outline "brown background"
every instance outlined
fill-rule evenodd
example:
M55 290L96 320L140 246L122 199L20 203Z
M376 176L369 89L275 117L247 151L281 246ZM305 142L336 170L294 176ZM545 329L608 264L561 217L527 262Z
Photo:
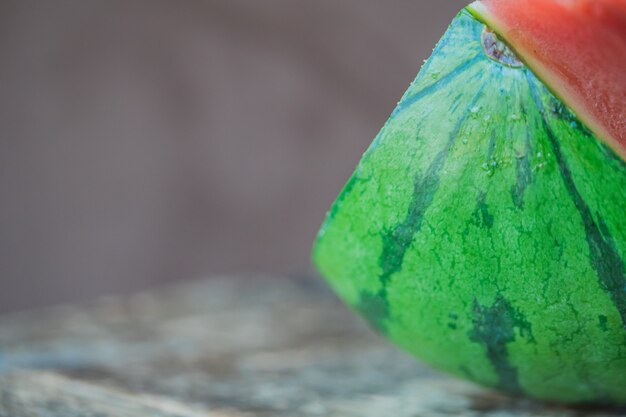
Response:
M56 1L2 0L0 10L0 311L78 300L102 294L134 290L161 283L223 273L257 272L302 273L309 270L309 249L323 215L358 160L463 2L448 0L206 0L170 1L148 0L80 0Z

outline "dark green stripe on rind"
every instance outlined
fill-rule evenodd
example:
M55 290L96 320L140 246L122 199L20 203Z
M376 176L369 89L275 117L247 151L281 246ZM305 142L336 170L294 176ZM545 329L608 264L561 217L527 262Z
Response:
M380 281L384 288L391 276L401 268L404 257L415 235L420 230L425 213L432 202L433 198L439 187L440 172L453 145L457 139L462 126L466 122L471 110L479 99L485 86L481 85L463 115L458 121L452 131L444 148L436 155L424 174L417 174L414 180L414 190L411 203L407 212L405 219L392 230L383 231L381 235L383 242L383 248L379 262L382 272L380 276Z
M343 200L352 190L356 184L358 180L358 176L355 172L350 178L344 187L340 195L336 201L333 205L327 216L326 222L331 221L335 216L337 212L340 208Z
M448 73L440 78L435 82L419 90L400 102L392 114L391 117L397 116L400 112L404 111L412 106L421 99L431 93L436 89L439 89L451 83L461 75L478 63L484 60L483 56L479 53L470 60L461 62L458 66Z
M530 158L532 154L532 148L531 144L530 131L527 131L525 137L525 146L524 151L521 155L516 155L516 159L515 163L516 167L516 183L511 189L512 198L515 205L520 210L524 208L524 195L532 180L532 170L530 162ZM527 118L527 111L522 104L522 113L521 117Z
M494 219L493 215L489 211L489 207L486 201L486 192L481 192L477 201L476 208L473 217L473 223L477 226L487 228L493 227Z
M499 295L492 306L481 306L478 301L474 299L473 308L474 317L473 327L469 334L470 339L484 345L489 359L493 365L494 369L498 376L497 386L505 391L513 393L519 393L523 392L518 380L518 373L516 367L510 363L507 344L516 340L518 332L521 337L533 340L531 325L521 313L515 309L503 296Z
M363 316L372 328L382 333L385 333L385 320L389 317L390 311L386 292L384 288L376 294L366 291L360 293L358 302L354 306L357 311Z
M609 294L616 306L621 318L623 326L626 330L626 276L624 262L618 254L613 238L600 214L596 213L597 223L589 207L579 192L573 179L571 171L563 155L560 144L547 119L547 114L539 95L534 77L529 77L528 81L535 101L543 116L543 126L552 146L559 169L567 190L580 214L583 223L591 257L590 261L600 280L602 286Z
M381 270L380 279L381 287L378 293L374 295L368 292L362 293L357 308L377 330L384 330L384 320L388 317L390 310L388 303L386 289L389 281L394 273L401 269L405 253L409 249L411 242L422 226L422 220L438 189L440 172L451 149L458 137L459 132L466 121L473 107L479 100L485 85L481 85L464 113L452 131L444 148L437 154L425 173L416 175L414 182L414 191L412 200L404 220L392 230L386 230L381 233L383 248L379 262Z

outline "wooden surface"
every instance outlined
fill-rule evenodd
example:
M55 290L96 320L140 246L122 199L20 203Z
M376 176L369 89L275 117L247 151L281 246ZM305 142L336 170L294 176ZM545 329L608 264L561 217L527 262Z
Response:
M166 416L170 417L225 416L371 416L420 417L467 416L622 416L618 410L572 409L506 397L445 376L431 370L393 348L369 330L316 280L263 277L251 279L227 278L205 281L121 299L104 299L90 306L67 307L0 318L0 417L50 416Z

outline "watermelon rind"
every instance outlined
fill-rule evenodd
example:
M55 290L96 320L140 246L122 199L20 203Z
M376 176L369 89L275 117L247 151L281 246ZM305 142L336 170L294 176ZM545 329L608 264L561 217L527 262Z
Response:
M314 246L313 262L339 296L377 330L403 349L442 371L511 393L569 403L626 404L626 163L588 128L527 66L510 67L488 57L480 40L486 26L465 9L455 19L368 150L327 215Z

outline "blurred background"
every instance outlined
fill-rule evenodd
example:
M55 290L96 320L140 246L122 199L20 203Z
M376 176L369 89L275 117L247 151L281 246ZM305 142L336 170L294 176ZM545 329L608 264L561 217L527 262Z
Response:
M272 273L296 275L310 272L309 249L325 213L365 150L463 2L450 0L195 0L1 0L0 5L0 311L10 311L138 290L161 284L221 274Z

